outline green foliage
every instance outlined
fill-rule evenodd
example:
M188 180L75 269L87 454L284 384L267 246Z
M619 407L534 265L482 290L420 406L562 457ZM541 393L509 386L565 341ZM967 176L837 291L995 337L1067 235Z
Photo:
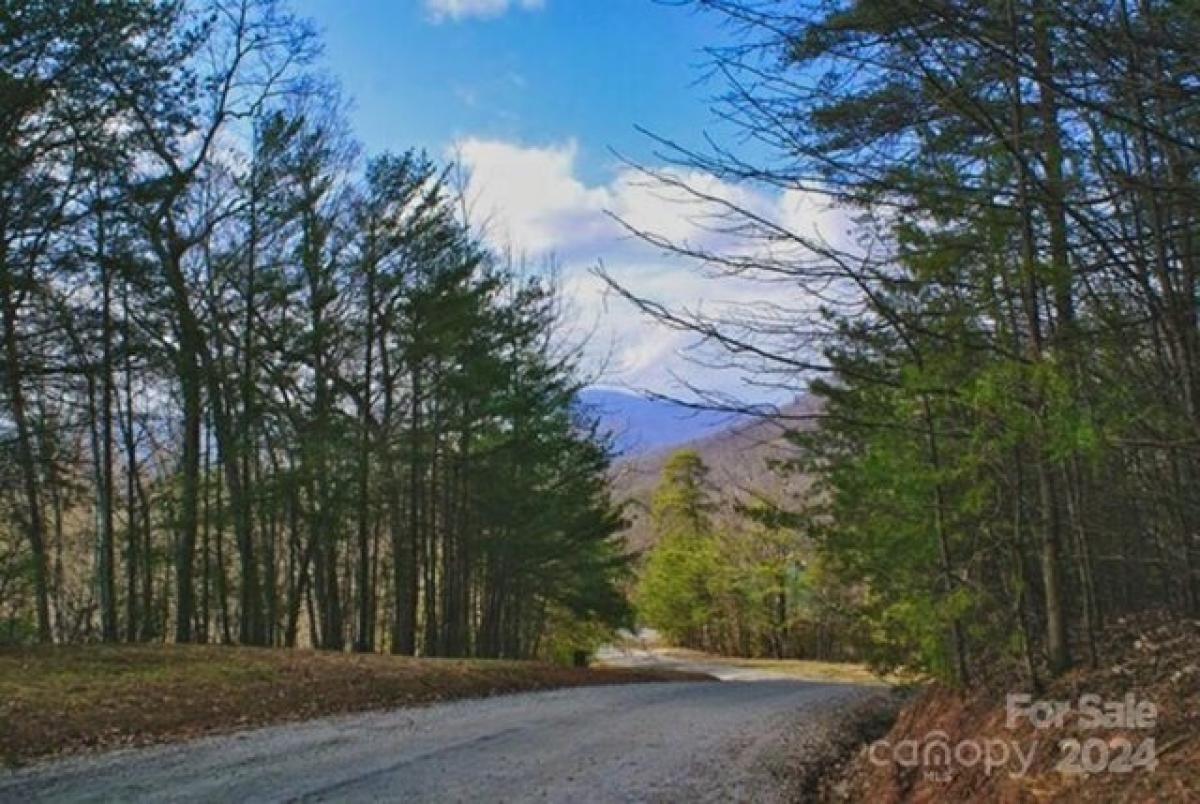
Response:
M560 300L551 272L533 271L490 249L474 226L448 168L416 151L360 157L335 87L316 70L317 32L282 0L210 1L67 0L8 4L0 10L0 89L7 115L0 137L0 318L4 367L0 397L0 621L23 622L33 604L42 640L89 638L100 620L103 640L150 638L293 645L430 655L528 657L552 621L566 632L628 624L627 557L617 534L622 520L608 493L609 447L575 409L582 378L577 345L563 343ZM22 536L9 554L8 529Z
M555 605L547 613L545 632L538 650L538 658L563 666L571 666L575 664L577 655L581 653L590 658L598 648L613 641L616 637L616 630L613 626L594 619L581 619L568 610Z
M720 583L719 560L709 517L711 506L706 485L707 469L694 451L682 451L672 456L667 463L652 502L651 515L658 541L642 572L637 594L637 610L644 621L658 629L670 639L684 644L701 642L715 609L713 589Z
M776 510L762 504L743 511L735 519L732 502L726 502L724 512L707 482L707 469L696 453L684 450L669 458L652 502L651 512L657 541L641 568L635 600L640 621L655 628L675 644L734 655L831 658L850 647L850 639L836 645L829 639L830 625L837 615L826 596L825 575L808 571L804 539L796 529L784 523ZM722 514L737 525L716 528L712 520Z

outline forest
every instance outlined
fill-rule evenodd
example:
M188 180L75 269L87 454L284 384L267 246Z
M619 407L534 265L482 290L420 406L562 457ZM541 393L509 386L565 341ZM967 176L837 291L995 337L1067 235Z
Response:
M856 603L855 588L832 576L809 531L775 502L760 497L748 506L726 495L699 452L682 448L666 460L649 508L655 542L642 558L632 596L639 622L659 630L672 644L730 657L793 659L846 662L863 658L862 644L853 637L849 609Z
M490 248L473 224L457 170L415 151L364 156L349 129L337 85L318 68L318 34L279 0L7 2L0 13L0 188L0 361L0 639L6 642L151 641L239 643L442 656L544 656L594 628L630 624L633 561L621 544L622 512L608 485L611 444L574 400L588 381L553 272ZM681 642L730 653L851 655L965 686L1002 667L1034 684L1095 660L1104 626L1144 610L1182 619L1200 613L1200 62L1200 6L1189 0L692 0L690 7L720 20L731 39L708 50L722 140L649 135L667 167L641 169L670 196L690 198L721 245L712 248L627 225L631 233L697 267L697 281L761 286L757 300L737 306L679 309L597 269L616 295L707 349L702 360L741 373L775 398L816 400L797 414L693 386L688 404L768 417L791 431L792 456L772 468L811 479L805 499L760 507L737 539L713 531L702 489L704 469L685 454L670 464L652 511L661 549L646 557L633 603ZM839 216L844 232L801 229L716 186L818 199ZM816 645L785 607L815 599L839 643Z
M622 588L629 566L617 534L622 520L607 488L608 444L574 400L584 381L577 345L562 329L563 304L553 274L488 248L473 225L454 168L415 151L364 155L349 129L338 87L318 68L319 40L314 28L277 0L39 0L0 4L0 318L3 346L0 399L0 643L159 642L292 646L429 656L526 657L549 654L576 629L628 620Z
M0 0L0 800L1025 801L1193 801L1200 744L1200 0ZM622 432L595 399L606 400L647 432Z
M711 49L711 72L720 87L716 112L735 134L697 146L660 135L658 145L672 167L648 171L707 210L708 226L733 238L737 248L710 248L644 231L638 233L695 264L698 280L761 285L758 301L718 311L676 308L606 274L610 286L667 326L693 334L710 349L705 360L745 372L762 388L816 396L822 409L811 416L779 417L794 430L795 457L777 468L815 480L806 504L783 506L778 515L813 539L829 580L847 593L845 637L864 646L876 667L905 669L961 686L996 677L1021 678L1034 687L1074 666L1095 665L1101 631L1131 614L1154 611L1178 621L1200 613L1200 251L1200 5L1186 0L888 0L764 2L697 0L689 6L721 18L734 41ZM731 186L805 194L839 211L846 232L792 227L735 194L718 195L695 175L714 176ZM708 391L707 405L748 410L739 400Z

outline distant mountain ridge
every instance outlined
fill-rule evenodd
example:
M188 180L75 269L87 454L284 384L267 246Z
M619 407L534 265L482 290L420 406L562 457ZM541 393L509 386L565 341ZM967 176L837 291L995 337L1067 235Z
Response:
M602 432L613 437L618 454L624 457L649 454L662 449L690 442L725 431L749 420L749 417L733 413L698 410L664 400L649 398L625 391L601 389L588 389L579 394L579 401L585 410L599 419Z
M709 479L722 504L718 514L718 520L732 518L734 503L749 503L758 495L788 508L799 508L811 483L807 475L781 475L772 463L797 457L796 447L786 438L789 431L812 429L817 426L816 417L821 411L820 401L812 397L805 397L782 407L777 417L741 416L724 428L706 432L691 440L672 444L622 458L613 466L613 484L618 501L628 501L626 515L631 524L625 535L631 551L641 552L653 545L654 539L648 516L650 503L665 463L672 454L683 449L695 450L709 469Z

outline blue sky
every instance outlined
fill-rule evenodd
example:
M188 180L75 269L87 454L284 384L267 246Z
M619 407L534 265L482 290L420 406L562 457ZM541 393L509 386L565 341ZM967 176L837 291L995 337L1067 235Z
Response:
M807 234L819 227L825 236L844 226L837 214L821 209L805 193L732 186L708 174L658 164L653 142L635 130L637 125L684 144L700 144L703 132L723 136L710 105L720 86L702 82L708 57L703 50L726 41L728 33L713 16L654 0L293 0L296 9L324 29L326 67L337 77L352 102L352 122L368 153L419 147L442 159L456 159L466 172L471 221L494 246L523 254L534 266L555 260L569 311L570 338L586 341L587 367L598 385L681 395L681 380L758 402L764 394L737 371L696 364L694 338L655 324L609 292L590 270L601 263L625 288L673 307L720 314L787 298L777 285L769 289L751 281L716 279L629 236L611 216L672 241L710 248L745 248L713 232L712 210L653 183L614 156L612 151L656 170L670 170L672 177Z
M586 181L602 181L613 162L609 148L638 159L650 158L650 143L634 129L638 126L690 141L714 123L707 101L713 87L698 86L706 59L703 49L725 36L714 16L648 0L548 0L526 4L487 0L296 0L297 9L324 29L326 62L353 100L355 129L371 151L419 146L438 154L456 139L472 137L537 145L575 140L579 145L577 170ZM457 20L436 9L440 6L463 11Z

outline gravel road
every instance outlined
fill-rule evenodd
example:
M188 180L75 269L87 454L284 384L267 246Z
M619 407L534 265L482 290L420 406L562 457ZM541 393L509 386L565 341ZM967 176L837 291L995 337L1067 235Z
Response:
M819 740L836 714L872 692L869 688L775 680L643 684L561 690L317 720L174 745L66 760L0 775L0 801L562 801L579 802L772 800L776 798L778 765L807 740Z

